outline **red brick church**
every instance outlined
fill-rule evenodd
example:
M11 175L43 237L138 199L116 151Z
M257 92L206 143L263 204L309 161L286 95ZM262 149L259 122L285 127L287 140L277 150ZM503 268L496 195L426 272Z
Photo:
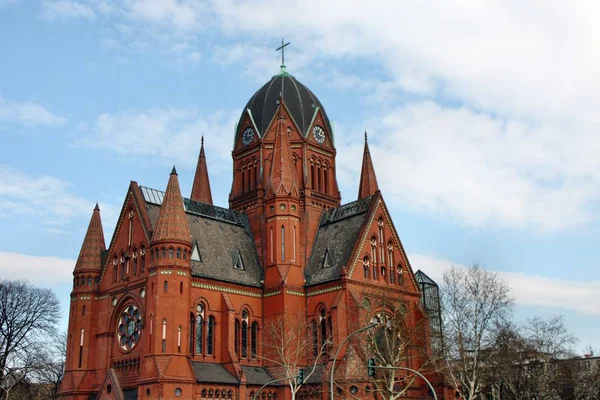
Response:
M181 188L174 167L163 192L131 181L114 233L106 246L98 205L94 210L75 268L70 307L66 369L60 392L65 399L250 399L263 384L282 376L263 353L269 344L264 327L271 320L282 317L285 327L304 319L308 328L306 335L316 346L330 340L327 354L320 358L318 369L295 396L302 398L329 398L329 374L335 351L343 339L361 326L351 315L357 315L368 296L383 291L391 298L405 301L412 325L427 319L420 282L416 279L379 188L366 137L357 199L342 205L336 177L336 147L331 123L320 100L282 66L281 72L261 87L244 106L236 129L232 157L234 171L228 209L213 205L207 164L202 140L192 188ZM351 346L341 348L335 372L340 381L335 398L377 398L370 387L365 366L359 376L343 366L358 362ZM269 385L258 397L265 399L292 399L289 384ZM404 398L432 398L424 382L417 379L407 391ZM429 347L432 340L428 329L414 346ZM311 345L299 364L306 366L314 365ZM419 359L412 359L410 367L419 369ZM438 379L438 395L444 392Z

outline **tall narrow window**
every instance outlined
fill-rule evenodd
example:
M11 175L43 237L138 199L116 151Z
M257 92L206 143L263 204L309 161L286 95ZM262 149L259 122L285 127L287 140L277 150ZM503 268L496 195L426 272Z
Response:
M207 338L207 342L206 351L207 355L211 355L213 354L214 342L214 338L215 332L214 334L215 326L215 320L213 316L209 316L208 321Z
M285 228L283 225L281 228L281 261L284 262L285 260Z
M137 254L137 250L134 249L133 252L133 275L136 276L138 272L138 265Z
M311 189L316 191L317 189L316 185L315 187L316 182L315 175L315 169L314 160L311 160Z
M183 282L180 282L180 295L183 295Z
M140 271L142 274L145 270L145 248L142 246L140 250Z
M241 348L242 358L247 358L248 330L248 324L246 321L242 321L241 326Z
M165 280L164 283L164 293L167 293L168 291L168 281Z
M149 347L149 351L152 352L153 338L153 318L151 315L150 320L150 330L149 335L150 333Z
M257 356L257 352L258 332L258 324L255 320L252 324L251 333L251 357L254 358Z
M238 319L235 320L234 333L234 347L235 353L239 356L239 351L240 331L240 323Z
M82 366L83 349L84 339L84 330L85 329L81 328L80 333L80 338L79 357L78 368L81 368Z
M327 194L328 194L329 190L329 170L327 166L328 165L324 165L323 171L324 189L324 193Z
M332 319L330 315L327 320L328 330L328 339L329 343L328 347L328 351L331 351L333 343L333 330Z
M123 280L125 277L125 258L123 252L120 257L121 269L121 279Z
M167 320L165 319L163 319L162 326L162 352L165 353L166 351L166 340L167 324Z
M324 349L327 341L328 336L327 333L327 325L326 318L323 317L321 320L320 324L321 332L321 348Z
M319 192L322 192L322 179L321 174L322 176L322 170L320 162L318 162L317 165L317 188Z
M270 260L272 264L274 260L274 245L273 230L271 227L270 232Z
M258 166L255 160L254 169L254 188L256 189L258 186Z
M364 278L369 278L369 271L370 273L369 266L369 260L368 256L365 256L363 260L363 266L364 274Z
M292 261L295 262L296 262L296 228L297 227L293 226L293 230L292 235L293 233L292 240L293 251L292 255L293 255Z
M394 266L393 251L393 245L391 241L389 241L387 245L388 255L388 264L390 268L390 272L389 277L390 283L394 284L395 282L395 278L394 269L393 264Z
M178 327L178 336L177 341L178 353L181 353L181 334L182 328L180 324Z
M246 168L242 167L241 175L242 181L242 193L246 192L245 191L246 180L245 177L245 169Z
M318 332L317 325L316 321L313 320L311 324L312 326L313 346L313 355L316 357L318 354Z
M377 240L375 236L374 235L371 239L371 259L373 263L373 265L377 264L377 254L376 250L377 244Z
M85 316L86 314L86 305L83 305L82 310L82 315Z
M204 319L202 315L197 315L196 318L196 354L200 354L199 355L203 353L203 341L204 339L203 335L204 327Z
M188 349L189 354L193 356L194 355L195 345L195 331L196 333L195 326L196 326L194 314L190 312L189 331L189 351Z
M383 217L379 217L378 223L379 233L379 239L380 257L380 261L382 264L385 263L384 250L384 244L383 246L384 240L384 226Z

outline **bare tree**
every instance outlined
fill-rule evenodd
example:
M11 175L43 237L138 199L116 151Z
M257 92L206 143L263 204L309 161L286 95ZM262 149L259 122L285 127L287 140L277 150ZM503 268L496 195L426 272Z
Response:
M59 302L55 294L50 289L37 288L25 281L19 281L1 280L0 285L0 389L0 399L8 399L10 391L17 384L24 381L34 369L40 368L40 361L36 349L42 348L42 344L47 337L55 334L60 314Z
M447 362L446 377L464 400L474 400L485 389L486 379L492 372L497 351L494 345L495 327L504 325L511 315L513 304L507 283L502 280L494 273L485 270L476 264L465 269L453 267L444 273L442 291L442 304Z
M276 378L297 377L301 368L304 372L304 381L301 385L296 378L292 378L287 381L291 392L292 400L294 400L301 387L307 384L310 379L318 374L323 362L323 358L331 346L330 338L316 347L317 351L313 354L313 333L304 315L299 313L298 315L289 314L276 316L266 320L264 326L263 358L266 365L271 365Z

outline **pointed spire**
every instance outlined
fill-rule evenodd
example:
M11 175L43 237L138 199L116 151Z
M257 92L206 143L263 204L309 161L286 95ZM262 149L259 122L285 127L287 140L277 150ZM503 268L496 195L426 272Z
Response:
M208 172L206 159L204 149L204 138L202 135L201 142L201 147L194 180L190 199L212 205L213 203Z
M271 171L271 180L270 185L273 193L277 194L282 193L289 194L296 189L296 182L295 171L291 148L290 139L285 129L285 118L283 115L283 107L281 104L280 107L277 124L277 129L273 154L273 161Z
M159 216L153 236L153 242L160 241L176 241L190 243L190 238L189 227L183 204L178 178L175 168L173 168L164 196L160 210Z
M106 250L104 237L99 207L97 203L96 203L85 237L80 253L75 266L75 272L83 270L101 270L101 252Z
M375 172L372 161L368 144L367 132L365 130L365 141L361 173L359 185L358 199L364 198L374 194L379 189Z

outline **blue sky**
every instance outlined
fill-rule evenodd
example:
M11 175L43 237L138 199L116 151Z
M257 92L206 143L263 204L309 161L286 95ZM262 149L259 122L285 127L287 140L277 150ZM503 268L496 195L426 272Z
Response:
M66 306L73 268L95 201L99 201L108 242L130 180L163 190L172 165L176 163L184 193L190 190L201 134L205 135L214 202L226 206L231 180L231 153L234 126L248 98L279 69L280 55L274 51L283 36L292 43L286 50L287 69L319 96L335 126L338 178L344 202L355 200L364 129L368 131L380 186L413 266L440 280L444 268L476 262L501 274L511 286L519 322L530 316L564 314L570 330L579 337L578 350L590 345L600 350L600 274L597 248L600 237L600 145L598 109L600 97L598 30L593 25L600 13L594 2L486 1L474 5L461 1L355 2L303 0L251 2L235 0L196 1L192 0L66 0L50 1L0 0L0 278L24 278L55 288Z

